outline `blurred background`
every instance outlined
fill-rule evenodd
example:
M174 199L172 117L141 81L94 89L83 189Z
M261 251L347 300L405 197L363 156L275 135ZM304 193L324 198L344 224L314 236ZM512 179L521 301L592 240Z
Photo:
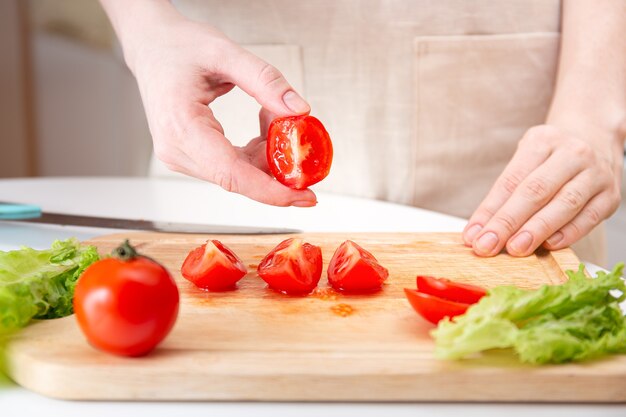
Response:
M35 176L127 176L168 175L151 164L152 145L136 83L126 66L114 33L97 0L0 0L0 178ZM608 222L609 248L609 265L626 258L626 203ZM255 121L254 102L250 100L250 119L242 124L252 129L244 137L254 137ZM225 129L229 133L229 120L223 120ZM626 196L626 179L622 196ZM223 114L222 119L228 119L229 115Z

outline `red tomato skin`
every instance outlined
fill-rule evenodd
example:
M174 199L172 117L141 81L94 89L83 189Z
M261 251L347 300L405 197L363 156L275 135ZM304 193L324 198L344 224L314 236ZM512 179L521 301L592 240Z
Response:
M460 303L444 299L428 294L423 293L415 290L405 288L404 290L407 298L414 310L421 316L428 321L436 325L444 318L447 317L452 318L464 314L470 306L470 304Z
M463 303L472 304L477 303L481 298L485 296L487 292L484 288L478 286L456 282L443 278L437 278L429 276L417 276L416 281L418 291L452 301Z
M387 269L380 265L377 260L371 253L352 241L348 240L340 245L336 250L328 266L328 281L332 288L338 291L346 293L367 293L379 291L389 274ZM352 259L346 259L345 256L358 256L359 258L355 261Z
M305 295L310 293L317 285L321 277L322 269L322 255L320 247L304 242L299 239L287 239L271 250L258 266L257 273L271 288L282 293L292 295Z
M79 280L75 290L74 309L79 326L90 343L98 349L121 356L142 356L153 350L167 335L175 324L179 307L179 294L176 284L166 269L151 259L139 256L131 260L123 261L113 258L107 258L94 263L86 269Z
M268 130L266 152L267 161L272 175L281 183L291 188L298 189L304 189L324 179L330 171L333 155L333 149L330 137L323 125L317 118L309 115L301 115L276 118L271 123ZM297 139L297 147L294 152L294 139Z
M184 278L195 284L197 287L211 291L223 291L235 288L237 282L247 274L247 270L242 260L228 247L217 240L211 240L205 244L190 251L183 263L181 268L181 272ZM211 258L212 264L204 266L198 264L202 262L207 245L213 245L216 250Z

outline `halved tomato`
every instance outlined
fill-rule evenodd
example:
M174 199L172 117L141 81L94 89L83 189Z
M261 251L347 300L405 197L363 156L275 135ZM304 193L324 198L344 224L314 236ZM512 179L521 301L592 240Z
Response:
M286 294L299 295L310 293L317 285L320 279L322 270L322 256L320 247L305 242L301 239L291 238L282 242L277 246L262 260L257 269L259 275L271 288Z
M247 273L246 267L242 261L234 252L217 240L210 240L205 244L195 249L190 252L183 263L181 270L183 277L190 281L201 288L213 291L221 291L233 288L237 282Z
M369 252L351 240L347 240L338 247L331 260L328 269L328 279L331 286L336 290L344 292L353 292L357 293L372 292L379 290L388 276L388 270L379 264L376 258Z
M301 115L276 118L271 122L267 137L266 156L271 173L278 181L287 186L296 189L304 189L322 180L328 175L332 163L333 151L332 143L328 133L320 121L315 117L308 115Z
M455 302L414 290L405 288L404 290L407 298L414 309L419 314L425 319L434 324L438 324L439 321L446 317L451 318L465 313L471 304Z
M486 289L474 285L455 282L445 278L437 278L429 276L417 276L416 282L418 291L452 301L471 304L478 302L483 297L486 295Z

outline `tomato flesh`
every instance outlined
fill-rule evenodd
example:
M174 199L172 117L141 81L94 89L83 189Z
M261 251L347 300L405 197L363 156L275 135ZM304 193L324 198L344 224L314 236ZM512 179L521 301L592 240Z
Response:
M151 259L139 256L130 260L124 261L114 258L106 258L91 265L83 273L77 284L73 303L78 324L88 340L94 347L113 354L125 356L138 356L145 355L157 346L168 334L176 321L179 305L179 294L176 284L166 269Z
M417 276L416 282L418 291L452 301L463 303L472 304L477 302L486 295L486 290L481 287L473 285L455 282L444 278L437 278L429 276Z
M277 118L272 121L268 131L266 153L268 163L271 173L278 181L287 186L296 189L304 189L322 180L328 175L332 163L333 151L332 143L328 133L320 121L315 117L308 115L300 115Z
M414 310L425 319L433 324L437 324L446 317L450 318L464 314L471 305L466 303L461 303L448 300L439 297L414 290L405 288L404 290L407 298Z
M258 274L272 289L286 294L301 295L310 293L317 285L320 279L322 270L322 256L320 247L304 242L300 239L291 238L282 242L277 246L262 260L257 269Z
M209 240L207 243L191 251L186 258L182 265L181 270L183 277L190 281L200 288L212 291L222 291L234 288L237 282L246 275L247 270L242 260L230 249L217 240Z
M338 247L330 261L328 269L328 278L330 286L338 291L353 293L364 293L379 291L387 278L389 274L387 269L380 265L376 258L368 251L364 249L353 241L347 240Z

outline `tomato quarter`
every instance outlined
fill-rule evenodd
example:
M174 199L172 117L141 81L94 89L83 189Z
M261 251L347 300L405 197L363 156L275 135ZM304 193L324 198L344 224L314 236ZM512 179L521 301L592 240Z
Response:
M433 295L427 294L415 290L404 288L406 296L414 310L425 319L434 324L436 324L445 317L451 318L465 313L470 306L470 304L456 302L437 297Z
M301 239L292 238L282 242L277 246L262 260L257 269L259 276L273 289L287 294L300 295L310 293L317 285L320 279L322 270L322 256L320 247L305 242Z
M373 292L381 289L383 282L388 278L388 270L379 264L377 260L371 253L364 249L353 241L347 240L338 247L333 256L328 267L328 276L329 284L336 290L344 292L355 292L360 293L369 292Z
M332 163L333 151L332 143L328 133L322 124L316 117L306 115L276 118L271 122L267 137L267 161L272 174L280 183L295 189L304 189L322 180L328 175Z
M470 304L478 302L482 297L486 295L486 290L481 287L473 285L455 282L444 278L438 278L427 276L417 276L416 282L418 291L452 301Z
M110 353L126 356L140 356L146 354L156 347L172 329L177 317L179 305L179 293L174 281L166 269L154 260L137 254L127 241L113 252L113 256L94 263L84 271L77 284L75 292L74 307L78 323L85 336L94 347Z
M184 261L181 270L183 277L190 281L201 288L213 291L221 291L233 288L240 279L246 275L247 271L242 260L230 249L217 240L210 240L205 244L191 251Z

